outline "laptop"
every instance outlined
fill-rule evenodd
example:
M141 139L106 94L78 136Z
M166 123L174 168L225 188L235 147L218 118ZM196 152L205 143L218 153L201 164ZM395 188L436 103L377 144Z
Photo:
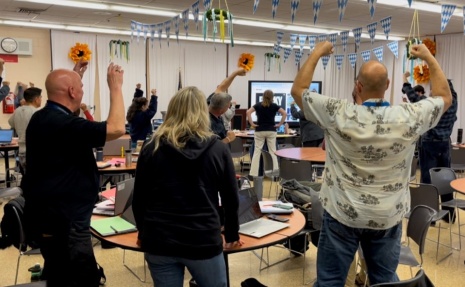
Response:
M11 144L13 136L13 130L11 129L0 129L0 145L7 145Z
M115 216L123 213L128 206L134 187L134 182L135 178L131 178L117 183L116 188L114 202L114 209L102 208L95 207L93 210L93 214L100 215Z
M104 156L111 155L121 155L121 151L123 146L124 151L131 149L131 141L129 137L123 136L123 137L110 141L106 142L103 148L103 154Z
M261 238L265 236L285 228L289 227L289 224L285 223L278 222L271 220L262 217L262 213L260 211L259 201L255 192L252 188L248 189L243 189L239 191L239 208L238 212L239 222L240 226L239 233L242 234L257 238Z

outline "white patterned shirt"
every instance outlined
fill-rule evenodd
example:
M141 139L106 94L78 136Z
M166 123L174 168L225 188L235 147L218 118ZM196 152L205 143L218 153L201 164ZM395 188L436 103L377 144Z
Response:
M362 105L353 104L345 100L332 98L305 90L303 94L303 110L307 119L320 125L325 131L326 158L325 171L320 196L324 209L334 218L341 223L352 228L387 229L399 224L410 208L409 178L415 143L419 136L437 124L443 111L444 101L439 97L430 97L417 103L394 106L382 106L383 101L379 99L368 100Z

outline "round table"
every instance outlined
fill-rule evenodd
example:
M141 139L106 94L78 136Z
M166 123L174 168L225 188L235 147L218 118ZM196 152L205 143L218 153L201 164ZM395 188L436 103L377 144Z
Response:
M451 187L458 192L462 194L465 194L465 178L459 178L450 182Z
M326 152L320 147L304 147L300 148L289 148L277 150L275 153L277 156L294 160L306 161L317 162L325 162L326 158Z

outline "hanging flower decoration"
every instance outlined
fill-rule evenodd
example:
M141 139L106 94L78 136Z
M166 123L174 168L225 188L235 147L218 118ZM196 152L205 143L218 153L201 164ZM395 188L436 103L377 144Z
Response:
M414 69L414 74L413 76L416 82L416 83L420 84L421 83L425 83L429 82L430 78L430 71L427 65L416 65Z
M113 56L114 56L126 59L127 63L130 59L129 52L129 47L130 43L129 41L115 40L111 40L109 43L110 53L110 57L113 61Z
M238 63L238 67L243 68L247 71L250 71L254 66L254 55L249 53L242 53L240 58L239 59Z
M92 53L89 48L87 44L76 43L76 44L73 48L72 46L68 55L71 60L75 63L82 59L83 60L88 61L91 59L91 55Z
M281 71L280 55L276 53L267 52L269 53L265 53L265 64L268 64L268 70L269 72L272 64L272 63L276 66L278 67L280 73Z
M424 40L422 41L429 50L434 57L436 53L436 43L432 40L428 38L424 38L426 39L422 39Z
M224 44L226 32L227 32L227 36L230 38L231 46L234 47L233 32L233 15L227 10L220 9L216 8L217 9L210 9L205 12L203 19L203 32L204 40L205 42L208 32L208 22L212 22L213 28L213 41L215 41L216 35L218 33L217 22L219 22L219 31L220 37ZM226 31L225 26L225 22L229 23Z

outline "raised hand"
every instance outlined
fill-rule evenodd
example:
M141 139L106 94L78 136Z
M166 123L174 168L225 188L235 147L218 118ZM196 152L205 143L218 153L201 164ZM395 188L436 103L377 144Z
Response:
M325 42L320 42L316 45L314 49L314 54L315 52L319 53L320 57L322 56L326 56L334 53L334 49L333 45L329 42L327 41L323 41Z
M121 66L110 63L107 70L107 82L110 89L111 90L115 88L120 89L122 88L124 71L122 70Z
M421 59L427 61L433 57L434 59L434 57L429 50L424 44L420 44L418 45L413 45L410 52L412 55Z
M80 59L75 65L73 69L73 71L77 72L80 76L82 80L84 74L87 69L89 62L82 59Z

